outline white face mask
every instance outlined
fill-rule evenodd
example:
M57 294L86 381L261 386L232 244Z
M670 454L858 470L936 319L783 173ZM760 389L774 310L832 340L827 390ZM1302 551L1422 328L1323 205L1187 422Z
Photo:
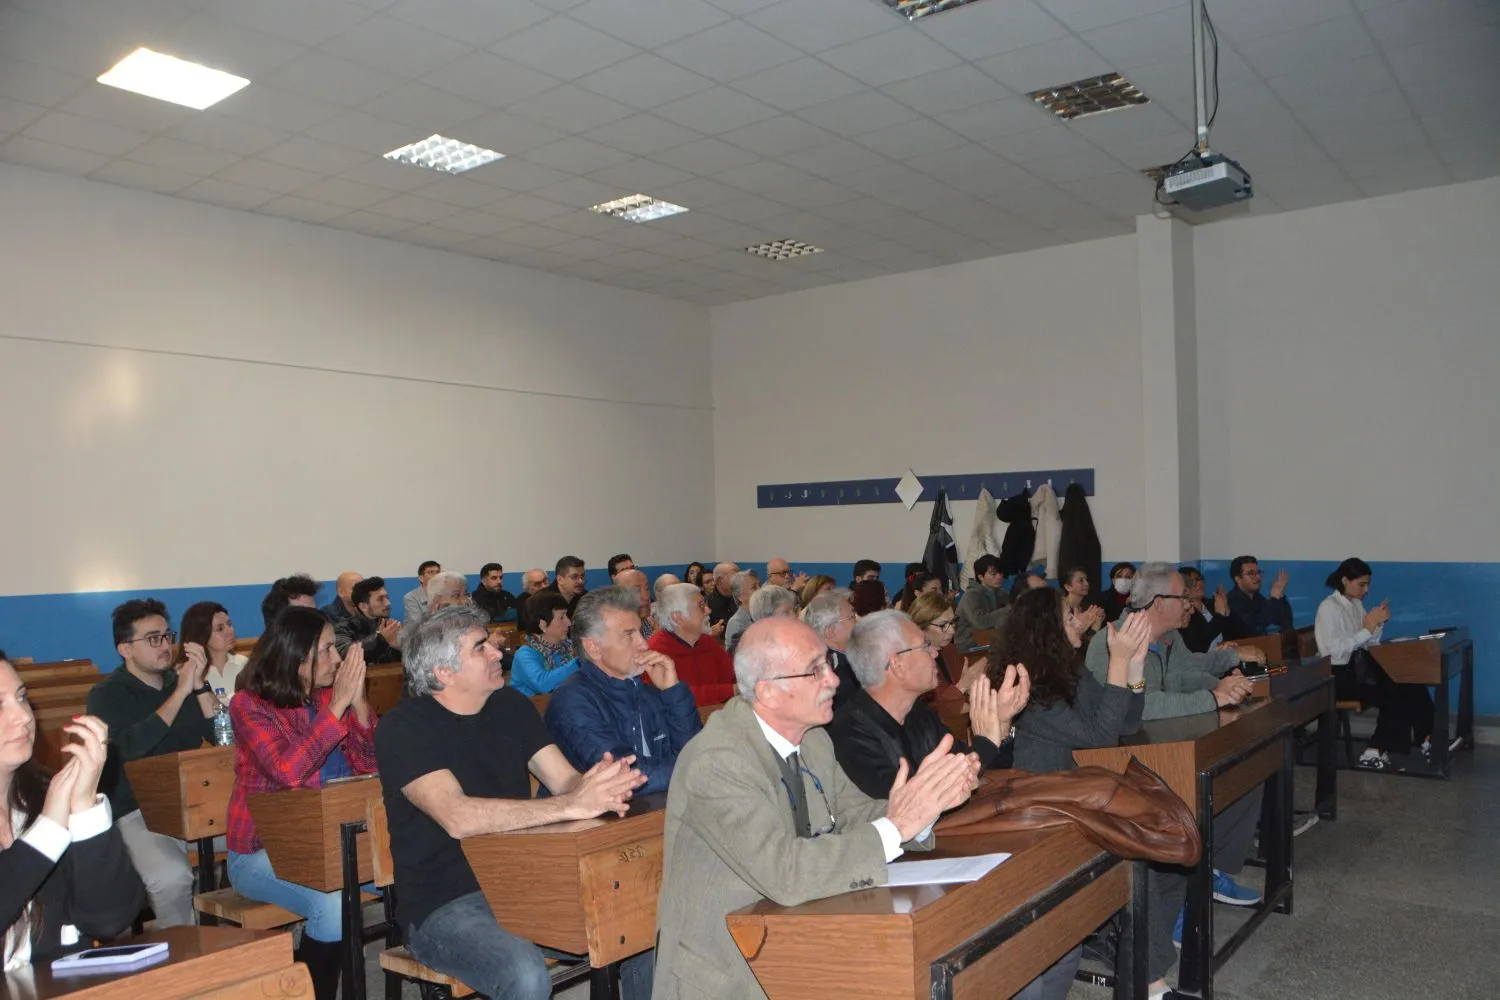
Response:
M1112 582L1113 589L1120 595L1126 595L1130 592L1133 582L1133 578L1127 578L1122 576L1114 579Z

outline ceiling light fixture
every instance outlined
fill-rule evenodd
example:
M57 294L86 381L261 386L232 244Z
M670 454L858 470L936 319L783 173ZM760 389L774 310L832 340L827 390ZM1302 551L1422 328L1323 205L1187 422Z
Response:
M973 0L884 0L887 6L906 17L910 22L922 17L947 11L975 1Z
M1070 120L1120 109L1149 103L1149 98L1120 74L1112 72L1095 77L1029 93L1032 99L1061 119Z
M462 173L504 158L503 154L472 144L434 134L427 138L383 154L385 159L451 174Z
M627 220L636 223L643 223L689 211L684 207L640 193L591 206L590 210L597 213Z
M199 110L212 106L248 85L248 79L140 47L96 79L100 83L120 89Z
M745 248L746 252L773 260L784 260L824 252L821 248L797 240L776 240Z

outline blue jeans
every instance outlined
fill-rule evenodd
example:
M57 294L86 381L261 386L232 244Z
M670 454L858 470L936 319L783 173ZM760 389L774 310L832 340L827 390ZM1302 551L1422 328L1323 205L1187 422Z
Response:
M406 945L411 954L423 964L458 979L477 992L494 1000L546 1000L551 994L551 980L544 959L552 956L576 961L579 957L542 948L501 928L481 892L474 892L449 902L431 913L420 925L407 928ZM649 951L621 963L621 1000L649 1000L654 966L654 952Z
M314 940L327 943L341 941L343 937L341 898L340 892L325 892L279 879L275 875L266 851L262 849L252 854L241 854L231 851L227 855L227 872L232 885L243 897L279 906L306 918L305 934ZM367 884L364 889L369 892L373 887Z

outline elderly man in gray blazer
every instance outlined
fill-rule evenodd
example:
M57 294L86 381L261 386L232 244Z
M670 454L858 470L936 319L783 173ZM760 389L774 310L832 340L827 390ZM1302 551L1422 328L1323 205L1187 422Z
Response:
M966 801L977 783L978 763L969 755L952 754L949 736L912 772L903 760L887 801L868 799L842 774L823 726L830 721L837 680L823 642L810 627L794 619L772 617L753 624L745 631L734 658L738 693L681 752L669 789L664 838L665 869L658 910L658 946L652 1000L763 1000L764 994L727 931L726 914L764 898L786 906L886 883L886 866L908 847L931 848L931 827L941 813Z

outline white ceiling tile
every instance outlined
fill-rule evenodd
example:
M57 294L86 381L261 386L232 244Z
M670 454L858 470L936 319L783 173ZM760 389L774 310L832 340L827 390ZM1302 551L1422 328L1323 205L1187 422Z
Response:
M173 194L197 182L201 176L159 166L155 166L124 159L112 161L91 174L91 179L164 194Z
M500 152L508 157L515 156L557 141L566 134L562 131L504 111L495 111L462 123L454 128L454 138ZM400 143L386 148L396 148ZM403 141L411 142L413 137Z
M1356 98L1378 91L1394 90L1396 82L1388 70L1383 55L1373 54L1321 65L1305 72L1278 77L1269 81L1271 88L1285 101L1295 109L1312 104L1330 102L1337 99Z
M507 219L527 223L535 223L552 220L574 210L569 206L527 194L514 194L500 202L492 205L486 210Z
M514 220L484 211L469 211L455 214L444 220L443 226L476 237L492 236L515 227L518 223Z
M1428 177L1441 173L1443 162L1425 141L1419 141L1410 145L1359 153L1354 155L1337 157L1346 175L1357 183L1369 178L1381 176L1393 177L1398 176Z
M321 174L338 174L368 160L370 155L304 136L295 136L258 154L259 158L269 161L312 171Z
M912 120L920 115L905 105L874 90L868 90L855 94L800 110L798 116L833 133L847 138Z
M596 171L589 175L594 179L616 186L624 192L637 193L653 193L666 186L692 179L692 174L649 160L638 158L630 162Z
M579 79L577 85L643 110L691 95L712 86L712 81L651 53L643 53Z
M698 177L665 185L653 193L671 202L695 209L707 208L743 198L744 191L705 177Z
M230 166L241 158L241 154L206 147L163 136L156 136L129 152L127 159L145 165L161 167L201 177L212 175Z
M848 43L823 52L820 57L831 65L872 86L881 86L923 75L958 64L959 57L920 33L901 31L886 33Z
M115 126L59 111L51 111L28 126L22 133L29 138L114 157L122 155L150 138L147 133Z
M528 0L504 0L503 4L489 0L399 0L387 10L391 16L470 45L488 46L550 17L551 11Z
M1158 13L1146 15L1084 32L1079 37L1118 69L1176 58L1190 59L1192 53L1190 22L1188 8L1183 7Z
M1303 28L1238 43L1237 48L1246 60L1266 78L1297 74L1322 61L1341 61L1374 52L1375 43L1356 16L1337 18Z
M554 252L583 260L594 259L611 255L618 249L615 245L595 238L584 237L571 239L563 243L557 244L549 248Z
M967 179L976 177L986 172L998 172L1015 169L996 154L975 143L969 143L960 146L930 152L908 158L904 161L906 166L942 180L955 186L960 186Z
M176 193L178 196L197 201L205 202L236 209L251 209L276 198L276 193L215 178L206 178Z
M419 225L400 233L398 239L403 242L411 243L435 249L456 250L462 246L473 241L473 236L444 226L430 225Z
M621 61L640 52L638 48L565 17L556 17L498 42L490 47L491 51L514 61L568 80L574 79Z
M307 130L307 136L348 149L379 156L424 137L417 134L418 130L409 126L381 119L360 111L349 111Z
M322 224L349 212L346 208L293 195L284 195L257 207L254 211L283 218L315 224Z
M320 47L333 54L377 69L413 77L422 76L470 52L470 46L384 14L375 14Z
M756 163L734 168L714 175L714 180L756 194L769 194L779 189L807 182L811 175L782 164L767 159Z
M654 226L615 226L601 237L618 246L638 250L670 241L676 237L674 233L665 232Z
M1145 136L1133 139L1113 140L1099 143L1097 147L1132 170L1140 170L1176 161L1186 153L1191 144L1186 134L1180 135ZM1242 145L1232 142L1227 135L1221 140L1216 130L1214 148L1228 151L1231 156L1256 158L1260 149L1259 145ZM996 144L989 145L1004 155L1005 150ZM1030 167L1034 161L1015 160ZM1296 132L1302 131L1292 122L1290 128Z
M631 155L584 138L574 136L564 138L556 142L531 151L524 156L527 161L555 168L571 174L583 174L630 161Z
M514 252L498 258L504 262L531 269L552 270L576 262L576 258L572 258L546 250L519 248Z
M522 225L505 231L501 237L503 241L516 246L535 249L544 249L568 242L576 237L571 234L540 225Z
M285 165L247 157L216 175L218 179L278 193L291 193L320 179L320 174Z
M242 155L252 155L289 137L290 133L222 116L210 115L195 115L168 130L166 136L209 148Z
M538 197L554 201L574 209L585 208L619 197L621 193L611 185L581 177L576 177L539 189L533 193Z
M371 205L368 211L417 224L429 223L455 214L455 208L450 205L426 198L419 194L397 194L384 201Z
M66 0L49 0L40 10L23 10L16 7L0 6L0 53L90 80L133 50L132 35L137 37L149 28L141 24L135 25L133 31L120 24L108 24L113 5L102 10L96 1L84 9Z
M1344 132L1356 130L1378 130L1388 121L1409 117L1400 93L1395 87L1365 91L1355 90L1348 93L1332 93L1315 103L1297 105L1296 120L1315 136L1325 132Z
M980 60L977 65L1011 90L1023 95L1040 89L1056 87L1074 81L1098 75L1115 69L1109 61L1078 39L1070 37L1041 43Z
M1096 0L1036 0L1050 13L1074 31L1083 32L1091 29L1173 9L1179 9L1182 13L1185 35L1188 15L1186 0L1110 0L1106 3L1101 3Z
M620 276L625 273L619 268L597 260L591 260L583 263L560 269L558 273L578 279L599 282L604 282L611 278Z
M1465 159L1447 162L1447 168L1455 183L1461 183L1500 176L1500 152L1481 158Z
M653 155L691 142L702 137L700 133L649 114L637 114L601 126L584 133L585 137L610 147L640 156Z
M1452 184L1454 180L1450 172L1440 164L1436 164L1429 168L1395 173L1382 173L1355 179L1354 183L1365 197L1377 197L1406 191Z
M60 104L87 87L99 86L91 80L30 63L5 55L0 55L0 96L10 99L49 107Z
M1356 129L1345 131L1321 131L1314 137L1334 160L1356 160L1363 157L1419 145L1425 145L1427 139L1417 119L1393 115L1378 128Z
M696 238L725 226L725 220L709 211L694 210L687 213L682 213L655 221L651 226L651 231L666 233L672 235L675 239L657 245L667 246L681 238L688 237Z
M1416 45L1387 50L1391 67L1403 84L1450 80L1455 76L1493 74L1495 54L1500 51L1500 24L1479 27Z
M0 144L0 160L49 171L77 175L86 175L100 168L109 161L109 157L83 150L35 139L22 135L15 135Z
M616 232L623 228L636 229L645 227L628 221L585 210L575 210L546 220L546 225L550 228L577 236L601 237L606 234Z
M1235 44L1254 38L1308 26L1327 20L1351 14L1352 8L1348 0L1255 0L1251 3L1219 4L1209 10L1216 26Z
M776 115L776 110L749 97L723 86L717 86L655 109L655 114L670 121L708 135L717 135Z
M754 154L717 139L705 138L651 154L651 159L694 174L708 174L753 162L759 158Z
M1068 35L1068 29L1030 0L1008 0L1002 3L991 2L977 3L945 12L942 17L927 17L916 22L916 28L965 59L978 59Z
M657 49L661 56L718 82L728 82L792 62L803 55L799 50L739 20L733 20Z
M212 112L271 128L292 132L301 132L328 120L343 112L339 106L267 85L252 85L241 90L214 107Z
M1465 115L1477 121L1492 121L1498 106L1489 94L1493 74L1489 72L1476 73L1463 71L1450 74L1446 79L1412 82L1403 81L1402 89L1412 110L1421 115Z
M307 198L340 206L348 210L361 209L390 198L391 191L339 177L331 177L314 183L299 191L300 195Z
M1134 171L1120 171L1090 176L1069 181L1058 178L1058 187L1066 193L1107 213L1119 217L1129 217L1150 212L1155 204L1153 184L1149 179Z
M795 111L816 104L857 93L864 88L860 82L816 59L804 58L734 81L734 88L780 110Z
M239 0L210 0L203 6L207 11L253 29L306 45L318 45L350 29L370 15L370 10L357 4L335 0L257 0L251 4ZM190 0L193 6L201 5L201 0Z
M1096 148L1075 131L1059 123L1051 125L986 141L982 144L1012 162L1022 164L1038 159L1064 155Z
M758 224L764 220L775 218L785 214L789 207L764 196L757 195L719 204L713 207L713 214L734 223L747 224ZM709 234L705 234L704 238L709 238ZM733 237L737 241L741 237Z
M827 176L886 163L885 158L866 147L845 139L837 139L830 143L784 155L781 160L790 165L819 176Z
M1392 49L1413 45L1500 22L1500 6L1488 0L1401 0L1365 12L1363 19L1370 32L1383 46Z
M723 134L720 139L764 156L776 156L819 145L833 140L835 136L792 115L779 115Z
M1306 185L1293 182L1284 187L1278 187L1273 190L1276 203L1285 209L1290 210L1355 200L1361 197L1361 192L1353 183L1346 180L1341 180L1322 185Z
M364 211L354 211L328 222L331 227L357 232L376 237L391 237L412 227L410 222Z
M304 45L236 24L224 18L205 13L197 13L175 24L160 40L159 49L171 55L238 75L254 81L306 51Z
M798 209L817 210L852 200L863 196L857 192L825 180L814 179L792 187L782 189L777 192L777 199Z
M968 138L978 141L994 140L1007 135L1031 131L1055 120L1050 114L1027 98L1011 98L956 112L947 113L936 116L939 121Z
M1193 142L1193 132L1158 105L1148 104L1124 108L1102 114L1080 118L1065 124L1082 136L1100 145L1113 141L1124 141L1147 137L1169 135L1178 137L1185 148Z
M965 137L930 118L921 118L858 136L856 141L871 148L884 155L899 160L929 152L937 151L962 145L969 141Z
M785 0L743 17L745 21L808 53L817 53L849 42L906 27L904 18L873 0L819 0L815 3L808 3L803 0Z
M930 178L920 170L903 164L889 163L840 174L830 178L833 182L867 195L879 196L886 191L930 183ZM830 210L822 213L840 221L858 221Z
M882 87L883 92L921 113L931 115L960 110L992 101L1016 96L990 77L969 65L959 65Z
M461 57L422 76L422 82L484 105L508 105L541 93L560 84L557 78L532 68L487 52L479 51Z
M709 28L728 19L727 14L702 0L651 0L650 13L644 16L639 0L589 0L569 10L566 16L610 35L642 48L654 48Z
M489 164L468 174L471 179L513 192L528 192L568 179L571 175L559 170L512 157L508 157L500 162Z
M0 96L0 133L9 133L18 131L47 112L45 107L12 100Z
M487 109L479 103L416 81L410 81L361 106L361 110L380 118L411 126L418 134L414 136L413 141L444 130L452 130L457 124L482 116Z
M568 83L518 104L511 110L524 117L570 133L584 132L629 116L634 112L629 106L605 98Z
M61 110L115 126L153 133L165 130L204 113L97 83L79 92L58 106Z
M1123 166L1118 160L1102 152L1095 151L1079 151L1056 157L1040 159L1027 164L1028 172L1047 178L1052 183L1061 185L1067 182L1100 177L1120 172Z
M883 192L880 196L881 200L901 211L929 215L939 209L955 209L960 212L975 206L977 199L968 193L939 184L928 184L909 188L899 188Z

